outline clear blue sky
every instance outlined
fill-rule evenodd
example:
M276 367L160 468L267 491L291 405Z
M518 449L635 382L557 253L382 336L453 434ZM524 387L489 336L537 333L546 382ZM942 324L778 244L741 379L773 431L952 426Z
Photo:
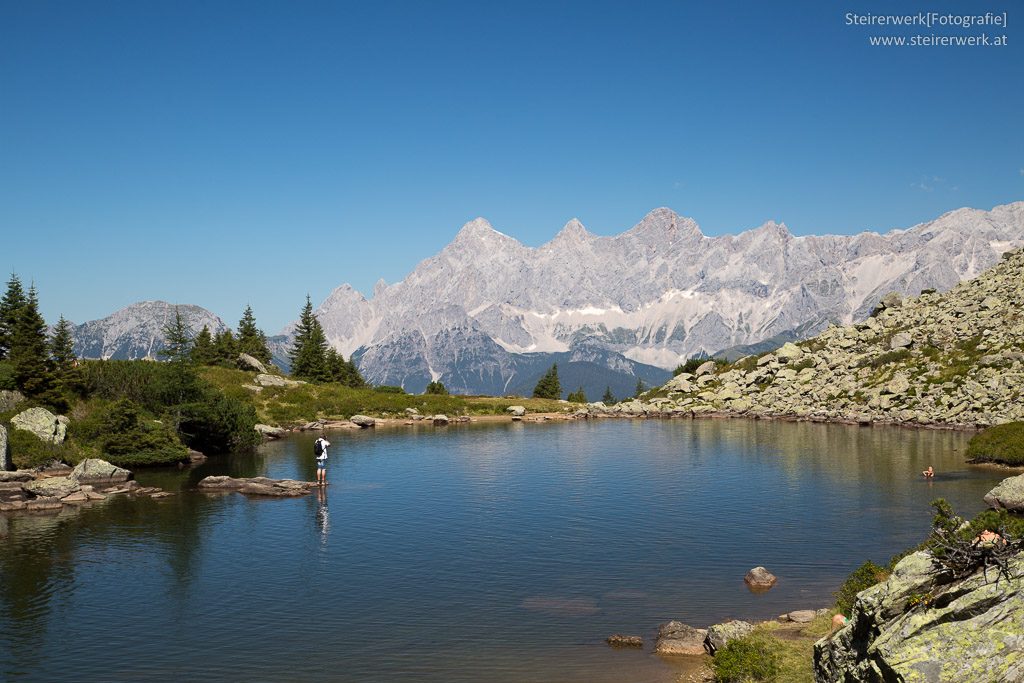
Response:
M295 318L308 291L317 303L343 281L368 294L379 277L393 283L448 243L464 222L478 216L529 245L544 243L572 216L598 234L617 234L660 205L697 219L706 234L734 233L775 218L800 235L906 227L961 206L990 207L1024 198L1024 5L1007 2L636 2L72 2L0 0L0 269L36 281L48 321L62 314L77 322L100 317L136 300L159 299L203 305L234 324L248 301L268 334ZM1009 11L1008 28L918 29L922 34L1006 34L1008 47L872 48L869 34L910 34L901 29L845 26L843 14L926 10Z

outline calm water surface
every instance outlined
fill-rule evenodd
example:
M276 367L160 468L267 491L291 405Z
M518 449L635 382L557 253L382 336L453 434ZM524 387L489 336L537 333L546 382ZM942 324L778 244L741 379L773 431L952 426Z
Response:
M231 495L204 495L190 489L208 473L313 479L312 434L266 445L255 455L217 459L189 472L142 472L139 481L180 493L163 501L115 499L68 515L0 518L0 678L8 680L159 680L195 678L217 681L672 681L691 664L650 654L657 624L673 617L701 627L726 618L767 618L792 609L823 607L844 577L867 558L881 563L927 534L931 499L944 496L963 514L974 514L1001 473L962 464L967 436L959 433L733 420L669 421L599 421L333 433L327 493L289 500L260 500ZM765 565L780 578L774 590L756 596L745 589L742 576L753 566ZM645 635L650 643L644 651L612 651L602 640L614 632ZM919 472L931 464L940 472L933 483L922 482Z

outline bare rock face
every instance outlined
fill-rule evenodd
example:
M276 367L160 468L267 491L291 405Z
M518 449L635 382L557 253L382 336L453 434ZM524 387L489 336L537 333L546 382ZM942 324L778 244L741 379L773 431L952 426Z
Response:
M66 435L68 420L65 416L58 416L41 407L34 407L15 415L11 420L12 427L31 432L41 440L58 445L63 443Z
M671 621L660 625L658 637L655 648L656 654L671 655L701 655L705 653L704 643L708 630L695 628L677 621Z
M777 578L770 572L761 565L750 570L744 578L745 583L753 589L758 589L763 590L771 588L777 582Z
M899 561L888 580L858 594L849 623L837 632L814 643L815 680L824 682L853 681L880 683L891 681L1024 681L1024 554L1019 554L1009 562L1013 579L996 581L990 570L988 578L980 571L962 580L942 583L930 556L924 552L916 552Z
M281 376L268 374L258 374L254 380L257 385L265 387L294 387L304 383L297 380L292 380Z
M13 463L8 446L8 434L5 426L0 425L0 471L10 471L14 469Z
M350 419L351 422L361 428L373 428L376 424L376 420L371 417L363 415L353 415Z
M282 437L286 432L286 430L282 428L264 424L256 424L254 427L255 431L259 432L263 437L270 439L277 439Z
M515 417L521 417L526 414L526 410L524 406L516 405L514 406L510 406L505 410L510 414Z
M7 412L12 410L25 400L25 398L19 391L0 390L0 412Z
M1017 512L1024 512L1024 475L1006 478L984 496L984 500L991 508L1002 509Z
M254 357L248 354L240 353L238 357L238 365L243 369L256 371L257 373L266 374L268 373L266 366L260 361Z
M81 488L79 482L71 476L66 477L51 477L30 482L23 484L21 488L38 497L49 497L60 499L77 491Z

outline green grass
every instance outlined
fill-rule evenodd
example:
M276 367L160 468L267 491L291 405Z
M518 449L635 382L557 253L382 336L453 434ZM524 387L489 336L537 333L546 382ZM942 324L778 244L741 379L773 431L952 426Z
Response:
M835 594L837 611L843 614L849 615L855 601L857 593L871 587L888 578L888 571L870 561L867 561L849 575L840 588Z
M481 397L429 394L416 395L365 388L355 389L334 383L308 384L292 387L266 387L258 393L244 387L253 381L253 374L245 371L214 367L205 367L200 370L201 376L230 396L244 400L254 406L261 422L279 425L290 425L318 419L347 419L356 414L364 414L377 417L403 417L407 408L414 408L422 414L444 414L449 416L472 415L505 415L509 406L522 405L530 412L564 412L568 406L555 400L525 398Z
M784 625L773 622L758 624L750 635L731 642L716 653L712 665L717 681L761 681L769 683L813 683L813 643L830 632L831 616L825 615L816 618L801 629L794 631L791 625Z
M1016 466L1024 466L1024 422L1014 422L990 427L972 437L968 445L966 454L971 462L993 462Z

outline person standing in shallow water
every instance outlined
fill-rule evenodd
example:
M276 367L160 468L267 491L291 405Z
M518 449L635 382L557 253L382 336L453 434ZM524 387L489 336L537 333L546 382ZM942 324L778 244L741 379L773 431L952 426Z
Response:
M326 472L327 450L331 443L324 438L320 436L314 444L314 450L317 466L317 483L321 485L326 485Z

